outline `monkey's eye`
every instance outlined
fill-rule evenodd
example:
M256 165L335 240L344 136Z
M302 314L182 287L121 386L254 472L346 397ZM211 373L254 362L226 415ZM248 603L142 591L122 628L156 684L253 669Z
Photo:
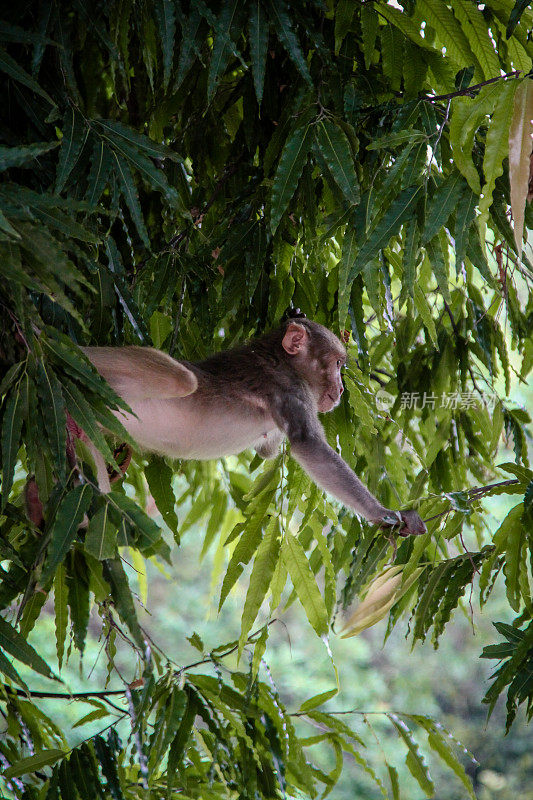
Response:
M337 367L341 367L344 366L344 362L340 359L339 358L336 362Z

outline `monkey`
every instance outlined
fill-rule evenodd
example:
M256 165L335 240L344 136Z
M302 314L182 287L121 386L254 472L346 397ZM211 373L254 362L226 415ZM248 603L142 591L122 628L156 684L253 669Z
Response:
M318 485L371 522L384 527L398 526L401 535L418 535L426 532L425 524L415 510L392 511L381 504L327 441L317 414L332 411L339 403L344 389L341 374L347 355L345 345L328 329L298 313L270 332L242 346L217 353L200 362L178 361L162 351L147 347L83 347L83 351L96 369L133 412L122 412L120 420L141 450L184 459L211 459L239 453L251 447L263 458L273 458L284 439L288 439L292 456ZM111 490L103 456L89 443L96 465L98 482L103 493Z

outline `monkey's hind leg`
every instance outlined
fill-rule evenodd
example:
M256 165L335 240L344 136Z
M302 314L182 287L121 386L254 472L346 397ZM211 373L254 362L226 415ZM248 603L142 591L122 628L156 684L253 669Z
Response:
M198 385L197 377L188 367L161 351L151 348L133 346L120 348L106 347L92 347L82 348L97 370L117 393L128 403L149 399L168 399L187 396L195 392Z

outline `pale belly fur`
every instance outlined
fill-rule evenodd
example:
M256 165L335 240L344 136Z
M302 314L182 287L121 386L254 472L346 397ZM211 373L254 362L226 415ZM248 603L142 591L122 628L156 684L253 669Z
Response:
M116 413L119 419L142 450L161 453L177 458L196 459L209 459L239 453L260 443L267 433L276 429L272 419L252 408L216 411L209 408L199 408L197 403L191 403L189 397L164 400L149 399L129 404L136 415Z

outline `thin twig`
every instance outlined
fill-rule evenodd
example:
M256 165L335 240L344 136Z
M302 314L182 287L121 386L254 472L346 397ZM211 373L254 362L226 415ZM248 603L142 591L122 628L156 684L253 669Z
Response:
M522 71L516 70L509 73L489 79L480 83L446 94L440 95L434 95L422 94L418 95L418 99L431 102L450 100L456 97L463 96L471 96L475 91L498 81L510 78L518 78Z

